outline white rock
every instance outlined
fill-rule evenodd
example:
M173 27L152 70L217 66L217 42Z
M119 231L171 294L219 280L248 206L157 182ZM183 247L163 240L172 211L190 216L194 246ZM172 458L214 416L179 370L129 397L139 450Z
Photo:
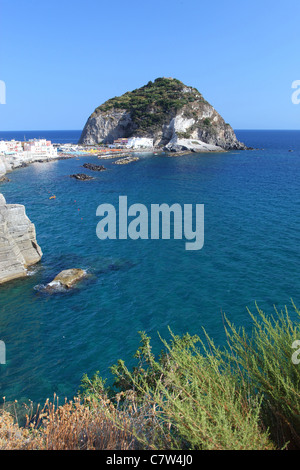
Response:
M35 226L31 222L27 216L23 205L10 204L6 204L5 198L0 193L0 284L16 278L26 276L27 274L27 267L39 262L42 256L42 252L36 240Z

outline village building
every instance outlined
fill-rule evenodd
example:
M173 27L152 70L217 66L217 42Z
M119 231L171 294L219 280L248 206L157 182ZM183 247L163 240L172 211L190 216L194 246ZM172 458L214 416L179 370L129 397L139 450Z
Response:
M131 137L130 139L129 137L126 147L129 148L137 149L146 148L153 148L153 139L142 137Z

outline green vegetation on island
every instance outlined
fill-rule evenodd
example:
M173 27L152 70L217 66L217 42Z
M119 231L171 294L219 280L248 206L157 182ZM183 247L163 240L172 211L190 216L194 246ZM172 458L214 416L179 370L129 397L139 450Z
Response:
M131 113L132 120L141 131L149 131L153 127L160 127L166 118L166 114L175 113L186 105L196 101L205 103L206 102L202 96L196 88L186 87L182 82L177 79L169 78L157 78L154 82L150 81L145 86L126 93L121 96L110 99L94 110L94 115L100 112L108 112L112 110L126 110Z
M150 338L141 331L141 344L135 355L136 366L130 371L121 359L111 368L114 384L108 387L97 371L92 377L83 376L80 391L74 400L61 405L47 402L42 410L29 417L27 426L21 428L4 406L0 413L0 449L90 449L133 450L145 449L162 450L265 450L300 449L300 312L293 303L294 311L290 314L287 308L279 313L275 308L275 315L268 316L257 307L257 314L253 315L249 310L253 326L251 335L242 328L238 329L224 317L227 343L223 348L217 347L204 330L203 337L186 335L176 336L171 332L170 342L162 339L163 349L158 357L153 354Z

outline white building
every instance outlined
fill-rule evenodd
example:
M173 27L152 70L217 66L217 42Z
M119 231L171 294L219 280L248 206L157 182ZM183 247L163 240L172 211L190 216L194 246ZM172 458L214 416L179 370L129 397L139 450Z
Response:
M39 155L43 156L47 155L49 157L57 156L57 149L53 147L51 141L47 141L46 139L37 139L39 140L34 139L23 143L23 147L24 151L29 152L35 155Z
M5 159L7 165L13 168L19 167L23 164L31 163L38 160L47 160L53 158L57 158L57 149L52 145L51 141L47 141L46 139L35 139L27 142L11 141L0 141L0 154L2 154Z
M0 153L8 154L12 154L16 153L24 151L23 150L22 142L13 140L9 141L0 141Z
M128 148L138 149L143 148L153 148L153 139L141 137L133 137L129 138L127 143L126 146Z

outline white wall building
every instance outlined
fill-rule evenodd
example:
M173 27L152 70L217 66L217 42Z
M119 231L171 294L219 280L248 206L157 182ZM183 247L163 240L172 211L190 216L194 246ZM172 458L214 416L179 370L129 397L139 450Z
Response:
M128 143L126 145L127 148L139 149L140 148L153 148L153 139L141 137L132 137L128 139Z
M35 139L27 142L11 141L0 141L0 154L2 154L6 162L11 168L15 168L22 165L24 163L31 163L38 160L47 160L53 158L57 158L57 149L52 145L51 141L47 141L46 139Z
M13 140L9 141L0 141L0 151L1 153L10 154L21 152L23 151L23 149L22 142Z
M52 146L51 141L47 141L46 139L41 139L37 140L31 140L27 142L24 142L23 145L24 151L30 152L34 154L42 155L48 155L49 157L58 155L57 154L57 149Z

